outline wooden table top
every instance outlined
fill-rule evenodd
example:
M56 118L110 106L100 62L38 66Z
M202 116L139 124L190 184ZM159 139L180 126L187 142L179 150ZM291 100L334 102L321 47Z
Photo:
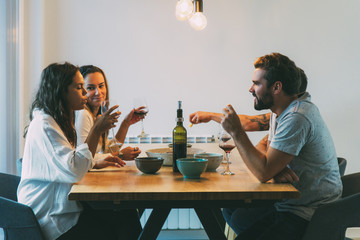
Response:
M199 179L184 179L181 173L172 173L172 167L163 166L155 175L144 174L137 169L134 161L127 161L127 165L122 168L110 168L99 171L88 172L82 180L78 183L74 184L69 195L69 200L98 201L120 201L137 200L141 201L164 200L243 200L276 200L286 198L298 198L301 194L290 184L260 183L251 173L244 164L235 148L231 157L232 163L229 168L236 174L231 176L225 176L220 174L225 169L225 164L221 164L216 172L204 172ZM222 150L215 144L194 144L194 147L203 149L207 152L215 152L222 153ZM143 151L141 155L146 157L145 150L151 148L166 147L166 144L143 144L137 145Z

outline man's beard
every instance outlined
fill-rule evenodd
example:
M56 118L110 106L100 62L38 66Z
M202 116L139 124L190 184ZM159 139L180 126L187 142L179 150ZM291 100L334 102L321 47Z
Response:
M258 101L254 101L254 107L256 110L260 110L269 109L273 106L274 102L273 103L273 98L270 92L268 91L266 91L262 97L259 97L254 94L256 93L253 93L253 95L257 100Z

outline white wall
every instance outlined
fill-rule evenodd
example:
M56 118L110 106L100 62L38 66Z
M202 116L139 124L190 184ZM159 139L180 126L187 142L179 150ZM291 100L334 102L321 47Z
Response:
M6 2L4 1L0 1L0 82L2 86L6 85L6 29ZM6 136L6 128L7 118L2 117L4 118L0 118L0 130L1 136ZM7 149L7 146L5 137L1 137L0 140L0 151L1 153L5 153ZM0 88L0 101L1 103L5 103L6 99L6 88ZM0 172L5 172L8 170L6 164L1 164L0 167ZM3 112L2 113L6 112L6 105L4 104L0 104L0 112Z
M307 73L309 80L308 90L312 95L330 129L336 145L338 155L348 159L347 173L360 171L360 164L358 160L360 141L357 120L360 115L358 111L360 80L358 72L360 55L359 9L360 1L356 0L302 0L256 0L204 0L204 11L208 20L208 28L199 32L192 29L187 22L178 22L174 15L176 0L101 0L54 0L50 1L38 0L27 0L24 5L24 14L28 20L24 22L24 66L25 84L28 90L24 97L24 109L28 109L31 95L38 82L41 69L51 63L66 60L78 65L93 64L103 68L107 75L111 88L110 92L112 101L120 105L120 110L125 114L131 109L133 96L146 95L151 109L145 121L145 130L152 135L169 135L175 124L175 119L177 100L183 100L185 116L197 110L215 111L219 113L226 104L231 103L235 106L238 113L251 114L259 114L253 108L253 98L248 92L253 71L252 63L258 57L271 52L280 52L290 57ZM188 128L188 135L217 134L218 126L214 123ZM129 135L137 135L140 131L140 123L130 128ZM250 135L254 141L260 138L264 133Z

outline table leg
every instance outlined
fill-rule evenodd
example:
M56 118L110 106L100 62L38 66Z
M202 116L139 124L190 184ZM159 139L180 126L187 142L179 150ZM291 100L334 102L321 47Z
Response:
M141 218L145 210L145 208L138 208L137 211L138 209L139 218Z
M169 214L171 210L171 208L154 208L151 213L151 214L146 223L144 227L142 232L139 237L138 240L143 240L156 239L160 232L163 225Z
M223 216L222 212L220 208L215 208L213 209L212 210L212 211L220 227L221 227L224 233L225 230L226 222Z
M213 209L205 208L195 208L195 210L210 240L226 240L226 238L224 234L224 227L220 225L219 221L217 219L216 214L214 214Z

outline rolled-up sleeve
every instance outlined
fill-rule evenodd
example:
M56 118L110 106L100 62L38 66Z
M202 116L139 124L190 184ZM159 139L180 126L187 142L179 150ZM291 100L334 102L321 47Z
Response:
M78 110L80 111L75 111L75 127L77 135L77 144L79 145L85 142L93 125L94 125L94 121L90 113L86 110Z

